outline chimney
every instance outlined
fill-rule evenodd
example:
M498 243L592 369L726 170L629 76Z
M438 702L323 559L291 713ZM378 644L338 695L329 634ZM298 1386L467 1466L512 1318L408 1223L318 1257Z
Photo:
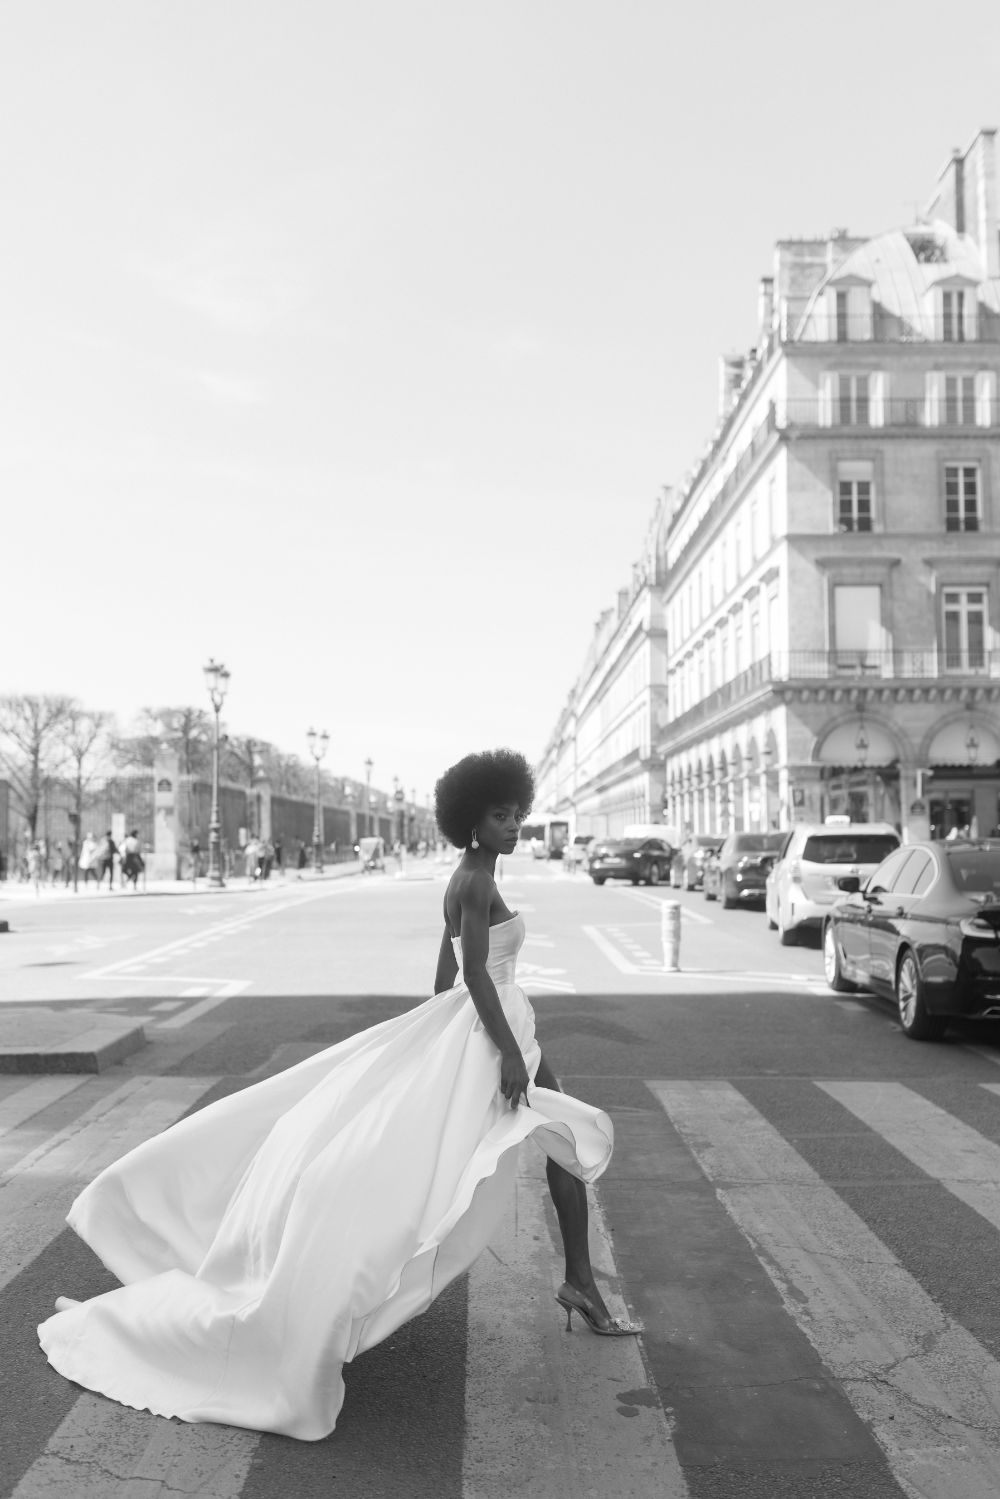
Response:
M967 196L969 225L968 231L976 241L983 257L985 272L988 277L1000 277L1000 206L997 191L996 150L996 129L982 129L979 133L966 154L965 184Z
M758 343L763 345L772 331L774 320L774 277L762 277L759 282L758 297Z
M743 381L746 362L745 356L741 354L728 354L720 357L720 381L719 392L720 418L725 418L733 408Z

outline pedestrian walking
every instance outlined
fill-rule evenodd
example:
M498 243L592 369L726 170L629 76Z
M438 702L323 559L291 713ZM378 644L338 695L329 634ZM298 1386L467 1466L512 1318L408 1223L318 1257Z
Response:
M98 882L98 871L96 865L98 850L98 845L92 833L87 833L82 844L78 862L79 868L84 877L85 886L89 885L91 878Z
M133 893L137 892L139 875L144 872L145 865L137 829L132 829L125 838L121 847L121 883L123 889L131 882Z
M273 839L274 861L274 865L280 875L284 876L283 849L283 841L280 835Z
M50 881L53 886L57 885L63 877L66 860L62 843L58 841L54 847L49 862L49 875Z
M297 878L301 880L307 864L306 846L304 841L300 839L297 860Z
M37 897L40 893L40 888L44 871L44 861L42 847L40 841L33 841L28 847L26 856L28 879L34 888Z
M114 887L114 870L115 860L119 853L118 847L113 838L112 831L108 829L98 849L95 860L98 889L102 886L105 873L108 877L108 887L110 893Z
M333 1430L343 1399L342 1366L417 1315L479 1256L509 1209L520 1143L531 1136L548 1156L547 1176L565 1251L565 1278L555 1300L597 1334L622 1337L642 1329L610 1318L590 1262L585 1184L606 1170L614 1134L608 1115L563 1093L535 1038L535 1014L515 975L525 921L505 904L494 878L497 857L512 850L533 796L533 774L522 755L499 751L467 757L444 774L435 791L441 830L463 852L444 894L442 935L432 996L421 1005L188 1116L102 1172L72 1205L68 1221L126 1284L82 1304L61 1297L39 1336L48 1360L65 1377L132 1407L191 1421L213 1421L318 1441Z

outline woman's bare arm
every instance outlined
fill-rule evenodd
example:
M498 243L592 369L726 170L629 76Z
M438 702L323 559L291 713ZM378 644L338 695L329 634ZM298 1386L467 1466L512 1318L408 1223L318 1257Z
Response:
M489 949L489 915L491 882L486 878L475 878L468 881L460 895L462 966L463 977L485 1030L501 1054L501 1091L515 1109L523 1097L526 1103L529 1078L522 1054L502 1008L496 988L486 966Z
M438 959L434 985L434 993L438 994L454 986L458 973L458 966L450 933L446 925L443 935Z

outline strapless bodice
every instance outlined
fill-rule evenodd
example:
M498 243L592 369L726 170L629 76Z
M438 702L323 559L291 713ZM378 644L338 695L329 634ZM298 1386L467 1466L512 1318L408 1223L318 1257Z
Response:
M516 959L525 937L524 921L519 913L515 913L508 919L489 928L489 949L487 961L487 970L495 985L516 983ZM453 937L452 941L460 974L462 965L461 937Z

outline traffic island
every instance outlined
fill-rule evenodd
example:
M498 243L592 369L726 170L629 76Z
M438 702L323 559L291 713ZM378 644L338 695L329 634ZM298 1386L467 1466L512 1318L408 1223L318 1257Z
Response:
M57 1010L34 1005L0 1008L0 1074L100 1073L148 1044L143 1027L130 1018L76 1010Z

